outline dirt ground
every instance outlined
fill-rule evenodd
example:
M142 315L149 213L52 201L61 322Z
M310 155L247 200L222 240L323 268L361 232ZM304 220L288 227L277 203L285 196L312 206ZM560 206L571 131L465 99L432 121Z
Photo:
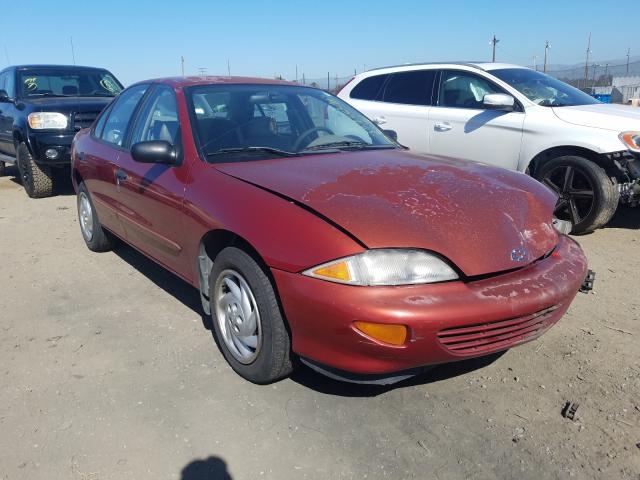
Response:
M75 198L69 189L49 199L30 200L10 176L0 180L0 479L69 479L73 480L148 479L214 480L221 479L408 479L577 478L640 479L640 209L620 211L609 227L579 238L598 277L593 294L579 295L562 321L540 339L487 360L441 366L420 377L388 388L355 386L329 380L306 369L272 386L255 386L241 379L228 367L212 339L209 320L203 317L196 291L126 246L112 253L97 254L87 251L77 225ZM564 401L579 402L576 422L560 416Z

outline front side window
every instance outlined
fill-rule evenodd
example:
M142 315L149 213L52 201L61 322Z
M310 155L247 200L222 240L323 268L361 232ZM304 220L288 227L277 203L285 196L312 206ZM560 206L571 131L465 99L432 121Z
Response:
M121 147L132 115L138 103L143 96L149 85L137 85L126 90L116 99L109 112L100 136L102 140Z
M510 85L524 95L530 100L538 105L555 107L596 104L601 103L589 95L561 81L540 72L524 68L511 68L505 69L492 70L490 73Z
M495 85L487 80L477 75L468 72L458 71L444 71L441 78L438 105L444 107L474 109L485 109L483 102L486 94L505 93Z
M278 85L221 85L194 86L187 89L197 142L203 154L211 161L234 161L272 157L277 154L291 156L359 149L397 147L383 133L362 114L338 98L320 90L306 87Z
M383 102L393 103L425 106L426 105L431 105L431 100L436 70L419 70L415 71L401 72L393 74L387 83L384 89Z
M166 141L173 145L177 144L179 132L179 125L176 99L173 90L169 87L165 86L161 86L150 96L140 114L133 129L131 140L131 144L148 141L159 140Z
M47 96L62 97L88 97L95 96L114 97L122 91L122 85L106 70L74 68L45 68L43 69L31 69L19 71L18 76L19 90L22 98L31 98Z

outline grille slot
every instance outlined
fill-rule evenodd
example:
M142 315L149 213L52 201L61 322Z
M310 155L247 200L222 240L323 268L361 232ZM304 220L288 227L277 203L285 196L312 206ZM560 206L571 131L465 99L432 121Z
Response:
M78 131L84 128L87 128L91 126L101 111L93 111L91 112L76 112L73 116L73 120L74 130Z
M516 318L459 327L450 328L440 331L437 335L440 342L449 350L457 354L476 354L499 349L537 337L548 326L547 321L558 307L556 305L526 316Z

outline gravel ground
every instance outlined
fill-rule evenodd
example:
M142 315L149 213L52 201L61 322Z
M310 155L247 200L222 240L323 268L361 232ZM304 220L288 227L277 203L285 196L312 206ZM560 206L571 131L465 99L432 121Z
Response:
M85 248L77 224L74 195L68 190L53 198L31 201L11 177L0 178L0 479L170 479L193 480L234 479L489 478L640 478L640 298L638 294L640 271L640 210L621 210L608 228L578 238L598 275L594 293L579 296L559 324L538 340L489 359L443 366L391 388L356 386L334 382L303 368L291 378L269 386L255 386L241 379L227 365L211 337L210 322L201 313L197 291L126 246L106 254L93 254ZM562 417L560 411L566 400L580 403L575 422Z

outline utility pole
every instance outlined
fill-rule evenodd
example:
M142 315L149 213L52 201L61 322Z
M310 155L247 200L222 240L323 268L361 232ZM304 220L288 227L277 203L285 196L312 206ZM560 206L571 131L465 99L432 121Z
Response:
M198 69L200 77L205 77L207 72L207 68L205 67L199 67Z
M584 75L585 81L585 88L587 87L588 81L588 68L589 56L591 52L590 46L591 42L591 33L589 33L588 41L588 45L586 51L585 72L585 77Z
M181 67L182 77L186 76L185 75L184 68L185 61L184 56L182 56L180 57L181 63Z
M492 63L495 63L496 59L496 46L497 44L500 40L496 38L496 35L494 35L492 41L491 39L490 44L492 44Z
M593 69L592 87L592 91L594 89L596 81L596 71L598 66L600 66L601 65L595 63L592 65Z
M73 40L73 39L72 35L70 38L71 50L72 55L73 65L76 65L75 56Z
M328 71L327 76L327 90L331 89L330 88L330 74Z
M545 40L544 55L544 63L543 72L546 73L547 71L547 51L550 47L551 49L551 43L547 40L546 42Z
M629 67L630 51L630 47L629 47L626 55L627 57L626 71L626 75L629 75Z
M228 58L227 60L227 64L228 76L231 76L230 69L230 59Z
M295 82L298 83L298 67L296 63L295 68Z
M302 84L305 85L306 85L306 81L305 74L303 71L302 76Z
M608 82L607 80L608 68L609 64L608 62L605 66L605 74L604 72L605 82L609 83Z
M8 52L6 45L4 45L4 51L6 59L7 65L9 65L11 64Z
M533 67L534 71L537 71L537 55L534 55L533 58Z

